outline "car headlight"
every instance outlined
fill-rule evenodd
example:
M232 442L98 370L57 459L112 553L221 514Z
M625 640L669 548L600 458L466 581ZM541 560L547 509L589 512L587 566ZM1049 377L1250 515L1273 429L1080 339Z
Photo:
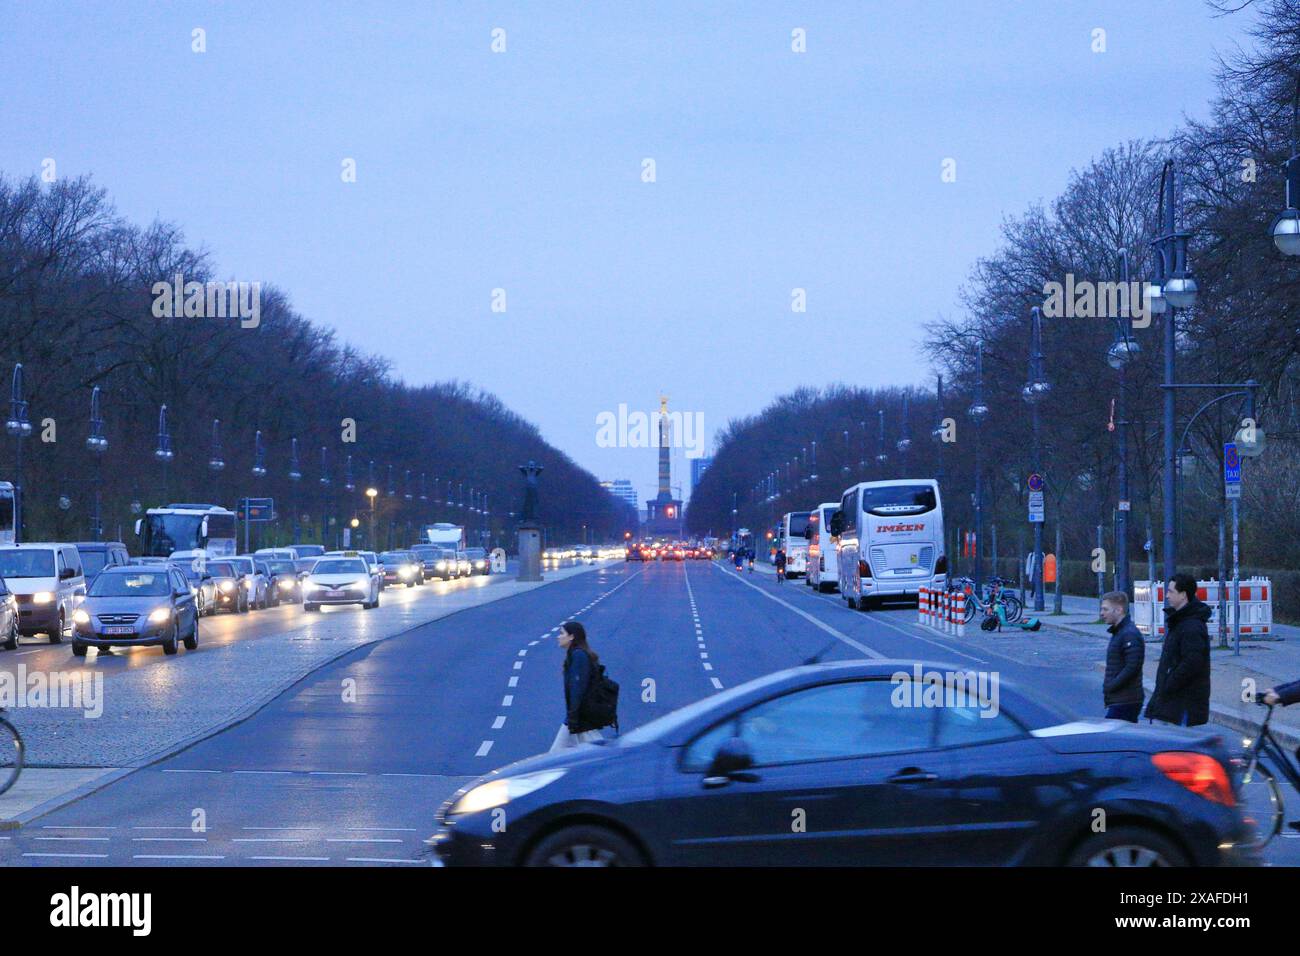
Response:
M409 566L405 566L399 569L399 573L401 576L408 577L412 576L414 573L414 569Z
M48 591L43 591L32 594L32 604L48 604L53 603L54 599L53 593Z
M486 562L481 560L475 562L475 566L481 568L486 567Z
M480 812L504 805L513 800L518 799L545 786L561 777L566 771L562 769L557 769L492 780L471 789L461 796L448 811L449 816Z
M72 618L74 624L82 625L86 625L90 623L90 617L86 611L79 609L73 613Z
M291 589L296 582L291 579L279 579L278 586L282 589Z
M234 583L228 580L220 582L219 587L222 592L228 594L234 590Z
M445 570L447 566L446 560L437 562L436 568L440 570Z
M172 609L169 607L159 607L152 611L148 618L149 623L156 624L164 623L170 620L172 615Z

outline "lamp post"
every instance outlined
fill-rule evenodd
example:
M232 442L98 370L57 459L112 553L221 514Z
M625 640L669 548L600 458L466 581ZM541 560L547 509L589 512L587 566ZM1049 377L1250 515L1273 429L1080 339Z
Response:
M23 386L22 363L16 363L13 371L11 391L10 413L6 423L6 432L16 439L16 451L14 493L14 543L22 543L23 502L23 443L33 430L28 417L28 404L23 395Z
M331 481L328 470L327 453L327 448L323 445L320 449L320 475L318 481L321 488L322 502L321 544L329 548L326 540L329 530L330 507L329 492Z
M878 411L879 432L878 433L878 452L876 456L876 461L881 466L883 478L883 470L888 460L888 456L885 447L885 414L883 409Z
M162 490L163 504L167 504L168 492L168 465L174 457L166 416L167 407L164 403L160 407L157 444L154 454L156 459L162 464Z
M294 490L291 495L292 544L300 544L300 523L297 486L302 477L299 463L296 436L291 441L291 450L290 469L288 473L288 478L293 484Z
M905 393L903 399L902 422L900 436L895 446L900 458L900 467L905 474L907 457L913 441L910 436L909 415L909 395Z
M220 434L220 420L214 419L212 425L211 451L208 466L214 476L214 500L220 502L220 488L217 476L225 469L225 463L222 453Z
M1022 390L1022 397L1031 408L1031 471L1040 473L1040 404L1050 391L1051 386L1045 379L1043 371L1043 357L1041 349L1041 307L1034 307L1031 312L1031 349L1028 380ZM1034 610L1042 612L1044 608L1044 578L1042 540L1043 520L1033 521L1034 559Z
M938 421L931 432L931 436L938 446L936 454L936 480L941 488L944 482L943 453L943 448L945 432L944 421L944 388L942 376L937 376L937 383L936 400L938 416Z
M1131 323L1128 318L1114 315L1115 336L1107 354L1107 363L1118 372L1119 384L1116 415L1112 427L1118 430L1117 439L1119 460L1118 467L1119 500L1115 518L1116 560L1115 588L1126 593L1130 592L1131 580L1129 564L1127 521L1131 506L1129 494L1128 471L1127 368L1141 353L1140 345L1130 334ZM1119 266L1123 287L1127 288L1130 280L1129 260L1126 248L1119 251Z
M1292 104L1290 156L1283 165L1285 184L1285 209L1275 218L1271 227L1271 233L1275 246L1284 256L1300 256L1300 212L1296 207L1296 201L1300 196L1300 144L1297 127L1297 114L1300 109L1300 74L1298 74Z
M1176 311L1194 306L1198 289L1189 269L1187 255L1189 234L1177 230L1177 178L1173 160L1167 160L1162 169L1158 215L1163 232L1152 244L1156 252L1157 281L1161 289L1161 297L1168 307L1164 314L1163 449L1164 454L1163 489L1163 508L1164 580L1172 579L1177 567L1176 489L1176 442L1175 438L1176 390Z
M90 432L85 444L96 459L96 472L92 529L93 540L98 541L102 540L102 529L101 504L103 469L103 456L108 447L108 441L104 434L104 423L100 409L100 398L101 390L99 386L92 388L90 418Z
M989 414L989 408L984 400L982 361L982 342L977 347L977 372L974 397L967 409L967 415L974 425L976 433L974 509L975 513L974 584L977 595L981 593L982 573L981 553L982 539L982 424Z
M261 430L256 430L255 435L254 462L251 470L257 489L261 491L262 479L268 474L265 465L265 452ZM246 506L243 508L245 549L246 554L250 551L251 524L249 510ZM261 533L259 533L259 543L261 539Z
M369 501L369 539L367 543L367 550L377 550L375 538L376 534L376 502L379 492L377 488L371 486L366 488L365 494Z

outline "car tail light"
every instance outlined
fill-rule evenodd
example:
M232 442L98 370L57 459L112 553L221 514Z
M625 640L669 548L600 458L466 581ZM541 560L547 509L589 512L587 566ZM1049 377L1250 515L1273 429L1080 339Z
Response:
M871 568L869 564L866 560L859 560L859 570L860 578L872 578L872 573Z
M947 574L947 566L946 555L941 555L935 563L934 572L936 574Z
M1194 793L1214 802L1230 807L1235 806L1235 797L1227 771L1219 761L1208 755L1193 752L1171 751L1154 754L1152 762L1165 776Z

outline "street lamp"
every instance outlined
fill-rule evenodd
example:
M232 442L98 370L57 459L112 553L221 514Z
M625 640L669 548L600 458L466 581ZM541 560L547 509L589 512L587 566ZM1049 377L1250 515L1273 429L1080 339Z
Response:
M974 397L967 409L967 415L975 426L976 434L975 461L975 525L974 584L977 597L981 591L982 500L982 423L987 417L990 410L984 400L983 366L982 357L983 348L981 342L977 348L977 371Z
M1115 326L1115 337L1107 353L1107 361L1110 367L1119 373L1119 386L1117 417L1112 426L1118 429L1117 439L1119 456L1118 474L1119 500L1115 523L1116 551L1115 589L1128 593L1130 584L1127 520L1130 508L1127 462L1128 421L1127 416L1127 369L1141 354L1140 344L1130 334L1130 323L1127 318L1115 315L1113 319ZM1129 262L1126 248L1119 251L1119 265L1123 287L1130 287Z
M161 463L163 479L162 483L163 497L163 503L167 504L167 481L168 465L174 457L166 416L167 407L164 403L160 407L157 444L154 454L156 459Z
M291 456L288 477L293 484L295 489L291 496L290 506L292 514L292 544L300 544L300 524L297 489L297 484L302 478L299 463L296 436L291 441Z
M252 475L256 478L260 479L266 476L267 472L265 465L265 450L262 437L262 432L258 429L255 433L255 448L254 463L251 470Z
M1300 107L1300 75L1298 75L1292 103L1291 136L1291 154L1283 166L1285 182L1285 208L1273 221L1271 232L1275 246L1283 254L1289 256L1300 256L1300 214L1295 205L1295 198L1300 195L1300 146L1297 139L1297 112Z
M108 447L108 441L104 434L104 423L100 409L100 387L96 386L92 389L90 419L90 432L86 442L87 447L96 458L96 482L94 500L94 513L92 519L92 529L93 539L97 541L102 540L101 500L102 486L103 456Z
M937 376L937 383L936 400L938 417L938 421L931 432L931 436L938 446L936 457L937 464L936 471L936 480L941 488L944 482L943 459L943 447L946 430L944 424L944 389L942 376Z
M909 395L905 393L903 399L903 406L901 432L900 438L896 443L896 449L904 460L912 444L912 440L910 436L910 429L908 421L909 417Z
M878 411L879 430L878 437L878 452L876 456L876 461L883 467L889 459L885 449L885 415L883 409Z
M1177 193L1177 178L1173 160L1167 160L1162 169L1158 217L1163 233L1152 242L1156 255L1157 280L1169 308L1164 318L1163 341L1164 353L1163 436L1164 472L1162 478L1163 504L1164 580L1170 580L1176 571L1177 554L1176 503L1177 498L1175 421L1176 407L1175 371L1176 351L1176 309L1193 307L1196 299L1197 286L1189 271L1187 253L1189 233L1178 231L1176 217Z
M367 543L369 550L378 550L375 545L376 500L379 494L378 489L372 486L365 489L365 494L369 500L370 509L369 512L369 539Z
M1041 307L1034 307L1031 312L1031 349L1028 380L1022 390L1022 397L1031 409L1031 470L1037 474L1040 469L1040 405L1052 388L1044 376L1041 337ZM1034 553L1034 611L1044 611L1044 584L1042 538L1043 520L1033 521Z
M32 427L28 417L28 404L23 395L22 363L17 363L14 368L12 379L10 414L6 422L6 432L16 439L16 467L14 497L14 543L22 543L23 489L22 465L23 461L23 442L32 433Z

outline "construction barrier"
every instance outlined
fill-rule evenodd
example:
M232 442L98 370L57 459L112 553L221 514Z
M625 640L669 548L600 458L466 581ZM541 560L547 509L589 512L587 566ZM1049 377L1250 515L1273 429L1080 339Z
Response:
M1240 634L1244 637L1270 636L1272 632L1272 592L1270 579L1262 576L1238 580L1238 591L1241 619ZM1135 597L1129 614L1144 636L1162 638L1166 632L1163 608L1165 600L1165 582L1155 582L1153 601L1151 581L1136 581L1134 589ZM1212 614L1207 626L1212 638L1216 635L1219 627L1220 586L1218 581L1197 581L1197 597L1211 607ZM1228 580L1225 593L1227 630L1230 635L1234 627L1232 582Z
M929 590L926 586L919 587L918 598L918 624L924 625L928 624L927 617L927 605Z

